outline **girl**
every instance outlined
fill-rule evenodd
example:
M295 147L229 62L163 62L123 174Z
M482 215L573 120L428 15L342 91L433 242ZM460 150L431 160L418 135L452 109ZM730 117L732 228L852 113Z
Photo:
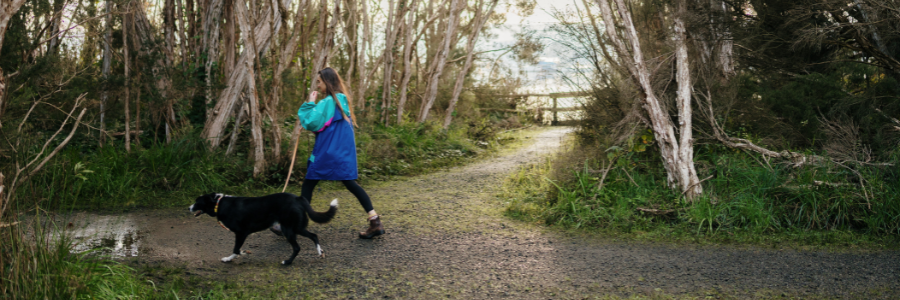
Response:
M311 201L314 188L320 180L341 180L345 186L358 200L368 215L369 228L365 231L359 233L359 238L368 239L381 235L385 232L379 216L375 211L368 195L355 181L358 177L356 148L353 127L354 117L352 109L343 81L333 68L326 68L318 72L318 79L317 90L327 95L324 99L316 103L317 91L311 93L308 101L299 108L298 115L304 128L315 133L316 137L312 154L308 161L308 169L301 188L301 196ZM274 232L281 227L277 226L272 228Z

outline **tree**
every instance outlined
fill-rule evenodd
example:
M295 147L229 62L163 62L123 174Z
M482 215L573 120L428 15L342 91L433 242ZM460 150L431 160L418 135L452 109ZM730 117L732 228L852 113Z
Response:
M650 80L650 75L643 56L643 50L628 7L623 0L615 0L615 5L610 5L609 0L597 0L605 25L606 36L612 43L617 55L621 58L630 78L638 88L642 99L642 105L650 120L650 125L660 149L663 165L667 173L667 180L669 187L681 191L689 200L703 193L693 160L693 143L691 132L690 78L684 28L684 24L677 12L675 18L675 35L678 72L678 105L680 139L676 137L675 128L667 111L663 109ZM683 14L685 7L684 0L677 0L677 11ZM613 15L611 7L617 8L618 18ZM622 33L619 32L614 24L622 24ZM625 42L629 43L630 49L626 46Z
M444 69L453 41L458 26L459 16L463 9L462 0L450 0L450 7L448 11L449 17L447 21L447 27L440 47L433 62L427 84L425 96L422 103L417 120L420 124L425 121L432 106L437 96L439 80Z
M472 21L472 31L468 37L466 48L466 59L463 67L457 75L451 99L444 120L443 126L446 130L451 123L453 112L462 90L464 80L468 71L471 66L474 55L474 46L483 27L492 14L499 1L498 0L494 0L489 3L489 6L485 12L480 2L476 7L476 12L475 17Z

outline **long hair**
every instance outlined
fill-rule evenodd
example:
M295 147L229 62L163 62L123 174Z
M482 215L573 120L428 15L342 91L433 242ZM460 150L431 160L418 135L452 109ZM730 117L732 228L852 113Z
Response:
M351 98L346 89L344 82L333 68L328 67L319 71L318 74L326 88L325 93L331 95L335 102L338 109L340 109L343 116L352 125L358 127L355 122L355 116L353 113L353 106ZM335 93L343 93L346 97L348 104L350 118L347 118L348 114L340 104L339 100Z

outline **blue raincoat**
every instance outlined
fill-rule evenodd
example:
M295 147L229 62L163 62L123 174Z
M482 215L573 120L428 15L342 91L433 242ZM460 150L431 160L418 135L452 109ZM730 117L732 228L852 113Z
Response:
M358 178L356 147L352 125L345 120L340 110L335 103L334 98L330 95L317 104L306 102L299 108L298 113L303 128L317 134L312 154L308 160L308 167L306 178L314 180L353 180ZM337 93L341 107L349 113L349 107L346 96L341 93Z

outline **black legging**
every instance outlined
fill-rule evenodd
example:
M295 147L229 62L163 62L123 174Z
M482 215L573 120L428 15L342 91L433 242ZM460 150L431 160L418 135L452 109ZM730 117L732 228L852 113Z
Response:
M373 206L369 197L363 188L354 180L341 180L345 186L358 200L367 213L374 210ZM311 202L313 191L319 180L305 179L304 178L301 189L301 196Z

